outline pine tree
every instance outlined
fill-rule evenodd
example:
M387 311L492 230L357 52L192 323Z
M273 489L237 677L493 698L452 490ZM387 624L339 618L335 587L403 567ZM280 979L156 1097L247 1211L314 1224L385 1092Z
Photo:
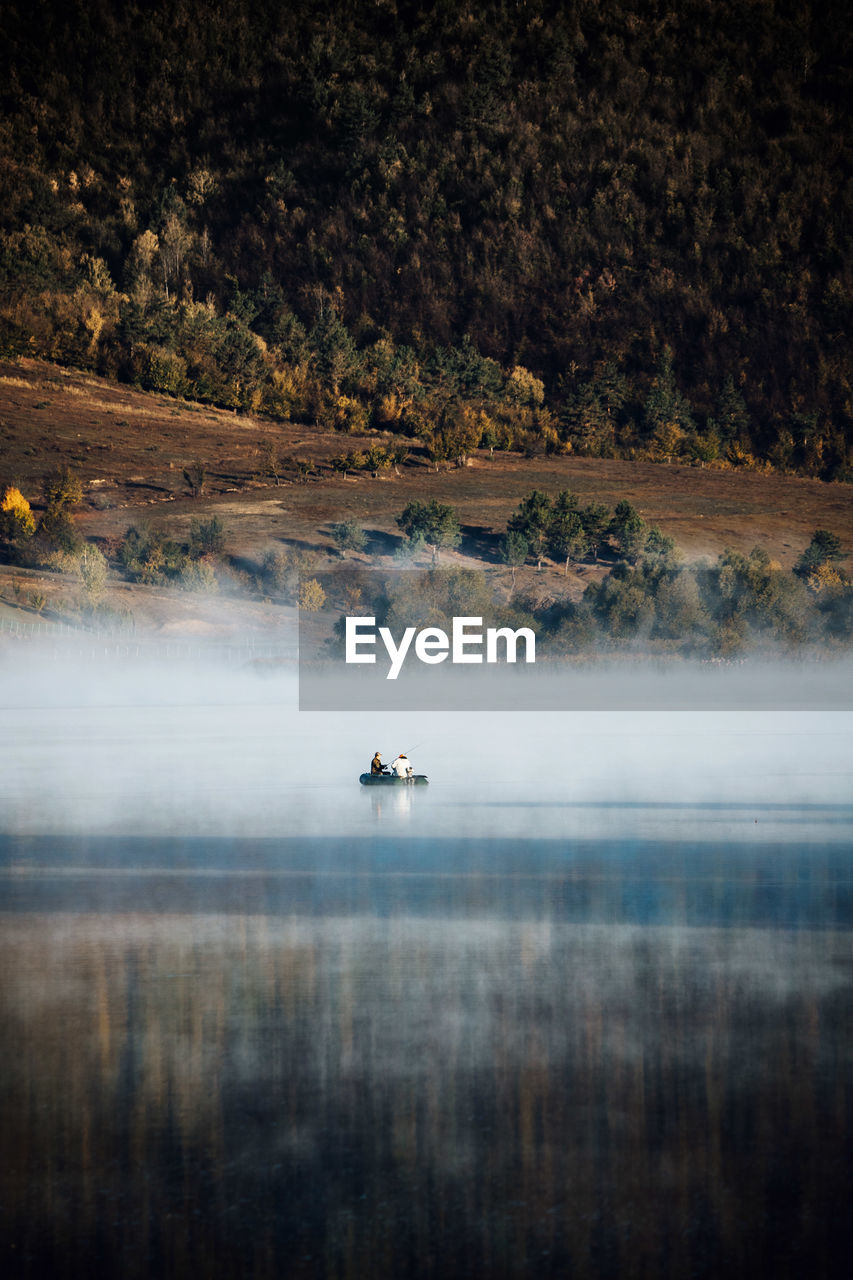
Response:
M644 407L643 424L645 434L654 441L663 453L668 455L675 451L679 440L695 428L687 399L677 387L673 367L673 353L671 347L665 346L656 375Z
M541 491L533 490L522 500L516 512L510 519L507 526L508 530L520 532L528 541L532 552L537 557L537 567L541 567L552 511L551 499Z
M556 559L564 560L566 574L571 559L580 560L589 553L589 542L582 515L578 509L577 498L568 491L562 491L557 497L554 502L547 532L547 543L549 554Z
M845 554L838 536L829 530L816 530L808 547L803 551L794 568L794 572L800 577L807 578L822 566L836 562L845 558Z
M722 389L715 405L714 426L722 441L741 440L748 441L750 432L750 416L744 400L734 385L733 377L729 374L725 378Z

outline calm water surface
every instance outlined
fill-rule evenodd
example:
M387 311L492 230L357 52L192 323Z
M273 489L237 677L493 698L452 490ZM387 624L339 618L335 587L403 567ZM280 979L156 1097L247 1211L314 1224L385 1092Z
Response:
M72 669L35 660L0 670L10 731L0 746L0 1126L0 1257L7 1276L397 1279L408 1277L849 1277L853 1108L853 731L842 715L690 716L296 716L289 690L254 674L235 680L218 670ZM354 780L379 745L388 756L406 748L432 781L426 791L363 792Z
M261 837L19 833L0 838L2 990L2 1249L8 1273L22 1276L497 1277L848 1276L853 1230L849 1220L853 1142L853 807L842 803L628 801L612 806L555 798L540 806L505 787L472 795L459 785L436 793L378 796L319 786L312 802L334 832Z

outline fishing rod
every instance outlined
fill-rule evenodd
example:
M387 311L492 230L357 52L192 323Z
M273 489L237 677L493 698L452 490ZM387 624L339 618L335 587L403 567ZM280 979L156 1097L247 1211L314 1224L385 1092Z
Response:
M383 773L389 773L393 772L393 765L395 760L400 759L404 759L408 760L410 752L418 750L421 746L425 745L426 740L422 740L413 748L408 749L398 755L387 765L383 764L382 769ZM410 765L409 767L410 773L413 772Z
M394 760L401 758L409 759L409 753L417 750L429 740L422 740L413 748L408 749L394 757L394 759L387 764L382 762L382 773L387 774L391 773Z

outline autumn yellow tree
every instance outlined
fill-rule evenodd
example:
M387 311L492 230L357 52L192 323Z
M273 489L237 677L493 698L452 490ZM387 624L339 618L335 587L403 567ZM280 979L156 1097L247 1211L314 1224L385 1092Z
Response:
M300 582L298 593L298 606L307 612L317 612L325 605L326 595L319 581L315 577Z
M35 520L28 501L16 486L7 486L0 507L2 515L0 522L0 536L11 543L19 543L31 537L35 531Z

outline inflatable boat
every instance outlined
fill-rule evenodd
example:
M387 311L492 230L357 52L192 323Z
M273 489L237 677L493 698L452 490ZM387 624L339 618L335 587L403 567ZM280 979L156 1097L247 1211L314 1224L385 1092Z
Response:
M365 786L406 786L417 785L422 786L428 784L428 779L426 775L414 775L410 778L402 778L389 773L380 774L362 773L359 779L360 783Z

